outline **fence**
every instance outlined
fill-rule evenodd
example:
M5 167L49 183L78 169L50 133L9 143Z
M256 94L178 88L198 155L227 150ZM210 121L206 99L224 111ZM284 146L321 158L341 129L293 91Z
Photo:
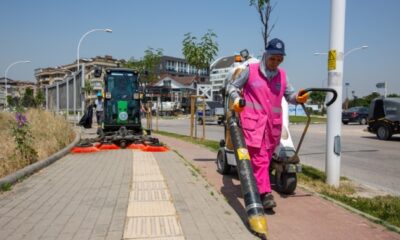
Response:
M53 111L59 113L63 112L64 113L75 115L79 112L82 112L82 108L84 96L82 85L81 76L81 71L78 74L69 76L62 81L58 81L50 85L46 86L44 90L45 94L46 110Z

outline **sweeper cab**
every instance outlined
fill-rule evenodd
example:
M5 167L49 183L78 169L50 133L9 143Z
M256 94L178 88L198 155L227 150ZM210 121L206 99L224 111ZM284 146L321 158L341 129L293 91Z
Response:
M103 120L97 131L98 137L93 139L83 139L77 147L82 147L84 153L84 147L95 148L103 150L126 148L138 149L150 151L165 151L166 148L160 144L158 139L150 136L150 130L144 129L141 123L141 114L144 98L144 89L140 81L140 75L137 70L122 68L110 68L105 70L104 80L103 78L104 89L102 93L103 97ZM95 71L95 77L100 77L102 71Z

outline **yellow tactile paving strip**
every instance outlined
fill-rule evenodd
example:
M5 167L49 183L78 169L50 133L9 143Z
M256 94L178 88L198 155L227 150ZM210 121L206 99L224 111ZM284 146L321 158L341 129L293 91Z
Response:
M168 189L164 178L152 153L139 151L133 151L133 164L132 185L129 198L129 202L123 239L133 239L138 240L142 239L165 240L181 240L185 239L179 221L176 210L171 200L171 196Z

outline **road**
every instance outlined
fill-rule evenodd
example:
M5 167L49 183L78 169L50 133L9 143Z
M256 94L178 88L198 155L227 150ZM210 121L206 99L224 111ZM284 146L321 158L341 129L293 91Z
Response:
M395 136L389 141L378 140L375 135L362 131L367 127L364 125L358 125L350 124L348 125L342 125L342 144L341 167L341 175L360 183L395 195L400 195L400 136ZM300 158L303 163L325 171L326 128L326 124L311 124L300 151ZM170 120L160 119L158 122L158 129L162 131L172 132L185 135L190 135L190 130L189 119L176 119ZM224 127L217 125L206 125L206 131L205 135L206 139L214 140L218 141L224 137ZM305 125L299 124L290 126L290 130L296 146ZM202 126L199 126L197 136L202 138ZM156 129L156 121L153 119L153 129Z

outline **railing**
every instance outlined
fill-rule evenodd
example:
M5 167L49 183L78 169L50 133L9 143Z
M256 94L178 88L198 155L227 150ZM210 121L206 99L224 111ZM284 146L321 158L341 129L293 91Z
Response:
M77 112L81 112L81 106L83 95L81 83L80 79L80 72L75 79L73 75L67 76L64 80L55 82L51 85L46 86L42 88L45 95L45 105L47 110L66 115L66 116L71 115L77 117Z

